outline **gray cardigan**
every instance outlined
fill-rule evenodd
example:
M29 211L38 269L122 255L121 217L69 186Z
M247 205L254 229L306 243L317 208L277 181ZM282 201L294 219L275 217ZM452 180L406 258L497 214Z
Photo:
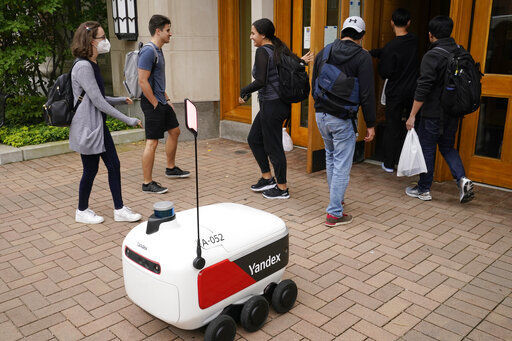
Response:
M125 115L112 106L125 103L126 97L103 97L97 84L93 69L88 60L80 60L73 67L71 76L73 93L75 101L75 104L84 89L86 93L76 112L70 125L69 140L69 145L70 149L79 153L88 155L95 154L99 154L105 152L102 112L117 119L118 119L131 126L137 125L138 119L129 117Z

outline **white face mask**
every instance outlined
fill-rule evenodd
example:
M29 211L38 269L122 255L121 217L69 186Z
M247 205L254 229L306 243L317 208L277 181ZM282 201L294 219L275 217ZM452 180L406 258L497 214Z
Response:
M105 39L99 42L96 47L98 52L98 54L102 54L107 53L110 51L111 46L109 41L105 37Z

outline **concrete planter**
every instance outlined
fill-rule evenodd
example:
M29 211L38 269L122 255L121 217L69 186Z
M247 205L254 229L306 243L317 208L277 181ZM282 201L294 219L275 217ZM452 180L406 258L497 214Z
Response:
M62 154L72 152L69 148L69 140L63 141L51 142L38 145L34 145L17 148L5 145L0 145L0 165L27 160ZM111 132L115 144L129 143L144 140L145 136L144 129L133 129L129 130Z

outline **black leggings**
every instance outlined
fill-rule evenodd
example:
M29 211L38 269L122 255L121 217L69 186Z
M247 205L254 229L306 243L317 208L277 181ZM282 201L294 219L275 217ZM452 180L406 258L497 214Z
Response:
M262 173L270 172L269 158L272 164L276 178L278 184L286 184L286 171L287 167L286 158L282 143L282 127L284 120L290 116L291 106L282 102L280 99L276 100L260 101L260 109L253 122L248 137L248 143L259 166Z
M81 154L81 156L83 167L83 173L79 187L79 200L78 209L83 211L88 208L88 204L90 195L95 177L98 171L99 162L100 156L103 161L108 171L108 178L110 190L113 198L115 209L121 209L123 206L123 202L121 192L121 186L120 163L111 134L104 125L104 136L105 152L100 154L88 155Z

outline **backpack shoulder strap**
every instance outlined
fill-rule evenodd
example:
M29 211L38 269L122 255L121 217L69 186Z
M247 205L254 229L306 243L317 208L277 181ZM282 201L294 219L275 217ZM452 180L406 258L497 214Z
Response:
M322 62L325 63L329 59L332 48L332 43L331 43L326 46L325 46L322 57Z
M155 63L158 64L158 53L155 46L152 42L150 42L144 45L147 45L151 46L154 52L155 58Z
M139 56L142 49L142 48L146 46L150 46L153 49L154 53L154 57L155 57L154 61L152 65L151 74L152 74L156 65L159 61L158 53L153 43L149 42L141 46L142 43L139 43Z
M143 45L142 46L142 42L140 43L139 44L139 56L142 51L142 49L146 46L151 46L152 50L153 48L153 53L155 54L155 58L153 62L153 67L151 70L152 73L153 71L154 66L155 68L155 64L158 64L158 53L155 46L150 42Z
M267 53L271 54L273 51L269 46L268 47L266 43L265 45L260 46L263 47L267 52Z
M77 101L73 109L73 110L75 113L77 109L83 98L86 93L85 89L83 89L81 95L79 96ZM73 62L72 66L69 72L69 78L71 81L71 74L72 70L76 63L85 59L80 58L76 58Z
M320 61L320 63L318 69L318 75L320 74L324 64L326 63L329 58L332 46L332 42L324 47L322 54L322 58Z
M436 47L433 48L432 51L438 51L449 60L453 58L455 54L453 52L449 52L449 51L441 47L436 46ZM459 46L458 46L459 48L461 47Z

